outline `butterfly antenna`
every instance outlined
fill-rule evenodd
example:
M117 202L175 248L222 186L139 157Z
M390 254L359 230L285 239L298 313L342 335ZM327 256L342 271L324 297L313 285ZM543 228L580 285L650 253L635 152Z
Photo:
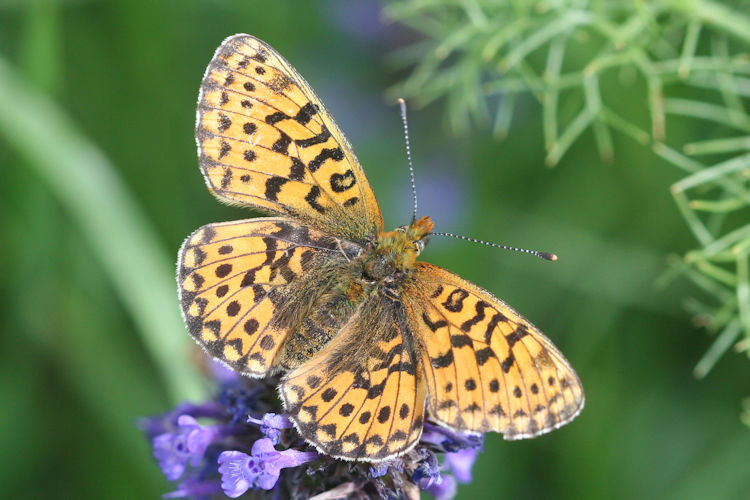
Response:
M484 241L469 237L458 235L452 233L434 232L430 232L427 236L445 236L457 238L463 240L503 249L529 254L550 261L557 261L558 259L557 255L553 253L536 251L532 250L508 246Z
M412 162L408 129L407 112L405 100L401 98L398 99L400 108L402 121L404 129L405 143L410 175L411 187L413 198L413 210L412 223L416 222L417 214L417 197L415 181L415 174Z

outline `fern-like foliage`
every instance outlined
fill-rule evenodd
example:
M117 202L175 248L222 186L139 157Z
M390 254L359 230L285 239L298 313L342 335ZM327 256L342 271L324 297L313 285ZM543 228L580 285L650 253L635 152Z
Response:
M750 354L750 182L750 117L746 111L750 88L750 1L721 2L706 0L664 0L623 2L616 0L399 0L388 3L385 15L423 34L422 41L393 55L396 62L413 67L408 77L391 91L392 95L406 97L421 105L445 97L450 125L459 133L479 122L492 122L496 137L507 136L518 98L529 97L540 104L548 165L555 165L584 133L590 130L604 160L613 156L613 132L624 133L689 175L672 186L673 197L700 246L674 262L673 269L689 277L712 297L709 303L688 300L689 308L717 339L695 369L696 376L704 376L731 345ZM673 144L668 140L669 124L681 120L706 121L715 139ZM644 105L642 110L627 109L622 92L640 93Z

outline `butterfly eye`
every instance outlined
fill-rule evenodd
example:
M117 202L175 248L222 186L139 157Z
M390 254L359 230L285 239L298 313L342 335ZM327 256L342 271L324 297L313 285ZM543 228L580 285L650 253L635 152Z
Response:
M422 238L422 239L414 241L413 243L414 243L415 250L418 255L423 251L428 241L428 239L426 238Z
M400 226L394 229L396 230L394 231L405 232L407 231L405 230L409 227L406 225L402 225L404 226Z

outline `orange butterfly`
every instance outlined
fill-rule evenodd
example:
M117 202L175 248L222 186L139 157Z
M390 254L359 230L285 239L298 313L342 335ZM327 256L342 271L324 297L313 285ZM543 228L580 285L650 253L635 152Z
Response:
M188 331L208 353L243 374L260 378L279 371L284 373L279 390L284 405L302 436L321 451L336 458L377 461L401 455L413 447L421 435L425 413L444 426L467 432L501 431L507 440L534 437L566 424L578 414L585 402L581 382L565 358L541 332L497 297L445 270L417 260L434 225L427 216L387 233L373 192L350 145L309 85L274 49L250 35L235 35L222 42L205 72L198 102L196 134L201 169L210 191L220 200L268 212L276 216L205 225L190 236L180 250L178 266L179 295Z

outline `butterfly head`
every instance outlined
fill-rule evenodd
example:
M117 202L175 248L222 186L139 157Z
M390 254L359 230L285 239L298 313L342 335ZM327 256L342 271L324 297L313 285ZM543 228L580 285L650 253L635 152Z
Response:
M365 271L371 277L377 280L386 278L396 273L402 273L413 268L417 257L424 248L427 242L427 235L432 229L434 225L430 218L425 216L409 225L400 227L392 231L378 233L373 249L365 263Z

